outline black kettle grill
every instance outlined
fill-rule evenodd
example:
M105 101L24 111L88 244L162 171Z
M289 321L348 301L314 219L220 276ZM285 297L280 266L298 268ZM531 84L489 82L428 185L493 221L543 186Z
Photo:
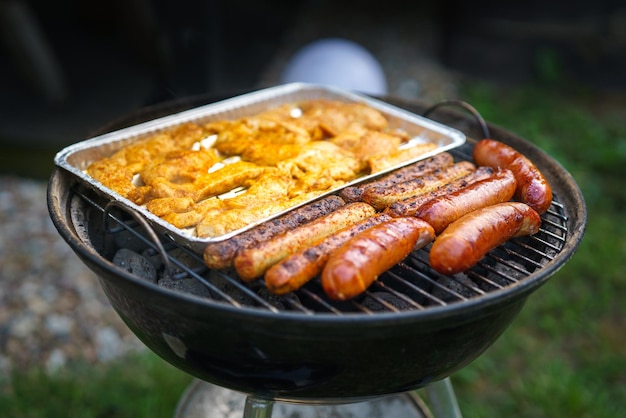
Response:
M318 282L313 281L295 294L279 298L269 295L259 282L244 286L235 276L205 268L201 256L179 246L165 236L155 233L141 218L94 194L68 173L58 168L50 179L48 193L49 212L58 231L85 264L95 272L114 309L144 344L166 361L202 381L247 395L245 417L270 417L274 401L301 404L339 404L373 400L437 384L478 357L501 335L521 310L527 298L540 287L572 257L583 236L587 213L582 193L569 173L557 162L529 142L497 126L485 125L493 138L509 144L530 158L542 171L554 189L554 201L548 212L543 215L541 231L532 237L516 238L488 254L480 263L465 274L447 277L432 271L428 264L428 247L414 253L383 275L361 298L339 304L326 299ZM144 279L112 262L115 253L124 247L145 254L169 280L167 287ZM451 109L439 109L430 116L469 134L476 129L474 118ZM198 100L145 110L140 116L144 120L178 109L198 105ZM391 103L419 114L429 108L422 103L385 99ZM451 152L457 160L471 160L472 140ZM136 123L138 116L117 123L115 128Z

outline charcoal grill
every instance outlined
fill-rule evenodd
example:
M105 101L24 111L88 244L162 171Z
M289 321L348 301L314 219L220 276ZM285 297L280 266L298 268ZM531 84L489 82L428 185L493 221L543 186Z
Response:
M407 392L440 382L478 357L501 335L521 310L528 296L544 284L575 253L587 225L584 198L570 174L556 161L529 142L497 126L487 124L492 138L508 143L529 157L542 171L554 189L554 201L548 212L543 215L541 231L532 237L516 238L492 252L466 274L448 277L437 274L428 265L428 247L414 253L382 276L362 297L346 302L329 302L315 279L293 295L279 298L268 295L260 281L246 286L230 273L206 270L200 255L176 244L172 239L154 232L139 216L99 197L60 168L51 175L48 191L49 212L58 231L86 265L95 272L114 309L144 344L167 362L202 381L248 395L246 417L270 417L273 402L324 404L359 402ZM121 247L144 253L164 278L158 284L111 262ZM481 135L472 116L446 107L428 116L461 129L471 138ZM418 114L428 109L425 103L385 99ZM457 160L470 160L474 141L470 141L451 152ZM176 290L185 283L191 285L183 290Z

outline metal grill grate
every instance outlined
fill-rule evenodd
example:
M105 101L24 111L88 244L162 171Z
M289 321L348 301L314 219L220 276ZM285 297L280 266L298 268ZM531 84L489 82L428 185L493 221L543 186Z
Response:
M134 248L139 247L152 259L161 259L161 268L170 280L192 279L202 284L208 292L208 298L218 303L224 303L237 307L248 306L273 312L289 311L310 315L321 312L339 315L348 314L374 314L381 311L392 312L427 309L475 299L520 283L527 277L558 255L565 245L567 234L567 217L556 193L551 207L542 217L541 231L532 236L513 239L491 252L472 269L464 273L448 276L438 274L429 267L429 246L413 253L406 259L381 276L361 297L345 302L330 301L325 296L318 279L312 281L295 293L282 297L271 295L265 288L261 280L248 284L241 282L233 272L209 270L204 264L201 256L163 236L155 233L143 219L117 207L104 203L92 191L79 187L74 187L71 206L79 208L72 212L83 212L82 220L74 220L75 229L84 228L88 239L102 255L110 259L115 251L127 243ZM471 160L471 146L467 144L451 152L457 160ZM93 222L102 224L102 229L94 228Z

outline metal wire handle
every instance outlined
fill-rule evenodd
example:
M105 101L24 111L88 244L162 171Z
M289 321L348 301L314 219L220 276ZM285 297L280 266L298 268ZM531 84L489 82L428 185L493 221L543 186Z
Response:
M482 130L483 134L483 138L491 138L488 126L486 122L478 110L468 103L464 101L458 100L451 100L444 100L426 109L422 114L422 116L427 117L431 113L437 109L444 106L453 106L460 107L466 110L472 114L480 126Z
M173 271L169 257L160 240L157 234L145 219L135 211L131 210L119 202L113 200L107 203L104 208L103 225L103 229L109 233L110 233L114 230L109 226L109 220L113 219L121 225L125 224L111 214L111 209L115 207L122 210L130 215L143 229L147 234L155 247L157 251L162 258L165 266L166 271L169 277L173 277L172 273Z

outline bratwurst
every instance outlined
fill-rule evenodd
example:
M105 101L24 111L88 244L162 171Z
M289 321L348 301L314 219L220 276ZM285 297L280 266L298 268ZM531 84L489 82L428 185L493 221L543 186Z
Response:
M540 171L529 159L513 148L501 142L491 139L483 139L475 145L473 153L473 158L478 165L483 165L498 168L505 168L512 171L517 182L517 187L515 195L516 200L526 203L534 209L540 214L545 213L550 206L553 198L552 190L547 180Z
M472 212L462 217L447 227L435 240L430 251L430 265L437 272L448 275L466 271L476 264L490 251L513 237L532 235L538 232L541 222L540 215L528 205L520 202L507 202L486 207Z
M334 211L324 216L248 248L242 250L235 256L233 264L240 278L245 281L250 281L262 276L271 266L289 255L307 247L314 245L327 236L356 223L375 214L374 207L362 202L355 202L340 207Z
M371 181L353 186L346 187L340 192L340 196L348 202L357 201L361 201L363 192L367 189L373 187L383 188L408 181L428 174L438 169L442 169L451 166L454 162L454 157L449 153L443 152L434 156L398 169L387 175Z
M291 211L277 218L265 222L247 231L241 233L227 240L210 243L206 246L203 255L205 263L209 268L216 269L223 269L232 266L233 260L237 253L242 250L302 225L321 217L337 209L346 203L339 196L329 196Z
M315 246L298 251L275 264L266 272L264 277L267 288L275 294L282 295L296 290L321 273L332 252L356 235L374 226L393 219L389 215L380 213L339 231L327 237Z
M386 208L384 212L394 217L398 217L415 216L415 214L423 205L436 198L456 192L476 182L492 177L496 170L490 167L481 166L469 174L459 179L453 181L444 186L431 191L425 194L418 195L395 202Z
M504 169L497 172L489 178L474 183L466 187L449 194L438 197L428 202L416 211L415 216L428 222L434 229L436 234L440 234L449 225L463 216L475 210L498 203L508 202L515 192L517 183L511 171Z
M430 173L401 183L388 186L376 186L368 188L362 193L362 200L372 205L378 210L383 210L394 202L415 196L424 194L441 187L474 171L477 167L469 161L463 161L454 164L448 167L437 169Z
M384 272L408 256L413 250L421 248L431 242L435 237L433 228L427 223L419 219L406 217L407 218L395 218L381 224L368 229L352 238L331 254L322 272L321 281L324 290L328 297L334 300L347 300L356 296L364 291Z

